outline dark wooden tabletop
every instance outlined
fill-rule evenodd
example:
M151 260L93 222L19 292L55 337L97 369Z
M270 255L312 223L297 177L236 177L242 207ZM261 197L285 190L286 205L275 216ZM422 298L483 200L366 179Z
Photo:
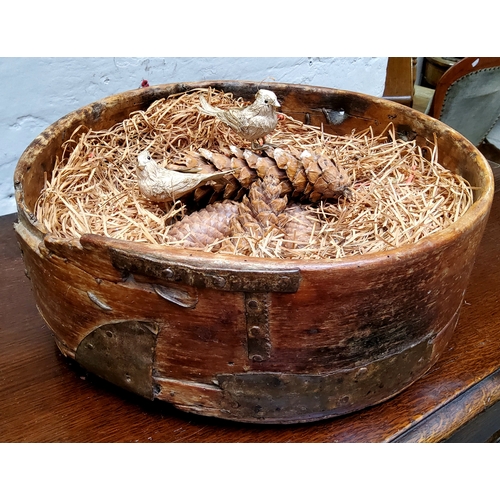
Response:
M389 401L353 414L315 423L288 426L243 424L184 413L161 401L149 401L121 390L89 374L59 353L50 331L38 314L13 230L16 214L0 216L0 441L5 442L374 442L493 441L497 440L500 423L500 196L497 191L488 224L465 297L457 329L444 354L429 372L409 388ZM500 168L493 167L497 184L500 179Z

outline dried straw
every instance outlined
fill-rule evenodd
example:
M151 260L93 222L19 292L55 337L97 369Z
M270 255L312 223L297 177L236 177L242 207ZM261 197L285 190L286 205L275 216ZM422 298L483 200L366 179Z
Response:
M462 216L472 203L472 189L466 181L440 165L436 145L429 145L426 156L415 141L405 141L397 138L392 126L376 137L371 129L345 136L330 135L317 128L308 126L286 116L268 140L283 147L316 149L343 167L353 179L352 199L335 201L303 206L312 228L307 240L294 241L275 228L232 237L232 253L238 253L238 247L245 248L244 254L259 257L314 259L329 259L380 251L413 243L448 226ZM200 92L204 94L209 102L222 108L247 104L231 95L211 89L197 89L155 101L147 110L132 113L129 118L109 129L101 131L77 130L64 145L36 205L36 218L45 225L47 231L61 238L78 238L85 233L99 234L114 238L161 245L183 245L168 238L169 226L194 209L180 202L161 204L148 201L138 191L135 173L137 154L147 147L153 157L161 159L160 164L182 164L187 154L203 148L213 151L226 152L229 146L248 147L247 143L215 118L203 116L197 110ZM228 248L223 241L216 241L202 249L208 252Z

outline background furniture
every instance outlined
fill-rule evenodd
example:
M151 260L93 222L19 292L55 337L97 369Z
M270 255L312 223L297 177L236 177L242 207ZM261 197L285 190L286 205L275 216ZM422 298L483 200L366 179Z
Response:
M388 59L386 79L383 97L389 100L412 107L414 96L414 89L416 73L416 58L408 57L389 57Z
M477 146L482 143L499 118L500 114L500 58L467 57L462 59L445 72L437 83L434 95L427 112L431 116L440 120L458 131Z

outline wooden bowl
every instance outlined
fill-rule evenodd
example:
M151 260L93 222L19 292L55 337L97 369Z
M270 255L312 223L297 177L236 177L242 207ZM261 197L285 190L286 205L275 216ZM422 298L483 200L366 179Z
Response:
M410 385L432 367L454 332L468 280L493 199L493 177L487 161L468 140L442 123L402 105L353 92L299 85L229 81L208 81L155 86L114 95L68 114L42 132L22 154L14 174L19 221L15 227L40 314L54 333L59 349L94 374L147 398L163 400L189 412L245 422L284 423L312 421L352 412L388 399ZM325 131L344 135L370 126L379 134L392 121L398 133L424 144L437 138L440 164L466 178L475 188L475 202L463 217L447 228L415 244L388 251L330 261L280 260L224 256L123 241L87 233L78 240L62 240L46 233L33 214L34 205L64 141L82 124L95 130L108 128L161 97L208 85L251 100L259 87L275 91L283 112L312 125L324 124ZM162 298L173 288L188 299L181 304Z

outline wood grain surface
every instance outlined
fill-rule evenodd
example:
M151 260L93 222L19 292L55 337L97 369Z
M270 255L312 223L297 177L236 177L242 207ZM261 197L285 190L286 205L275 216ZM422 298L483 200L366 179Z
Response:
M416 63L412 57L388 57L387 73L383 97L411 107L413 102L415 75L416 71L414 66Z
M499 169L494 168L497 185L494 203L465 297L457 329L442 357L427 374L398 396L371 408L345 416L315 423L278 426L237 423L184 413L161 401L150 401L129 393L88 374L74 362L64 357L57 348L51 333L37 311L13 229L17 216L13 214L0 218L0 393L0 441L5 442L342 442L439 441L449 438L456 430L500 401L500 230Z

